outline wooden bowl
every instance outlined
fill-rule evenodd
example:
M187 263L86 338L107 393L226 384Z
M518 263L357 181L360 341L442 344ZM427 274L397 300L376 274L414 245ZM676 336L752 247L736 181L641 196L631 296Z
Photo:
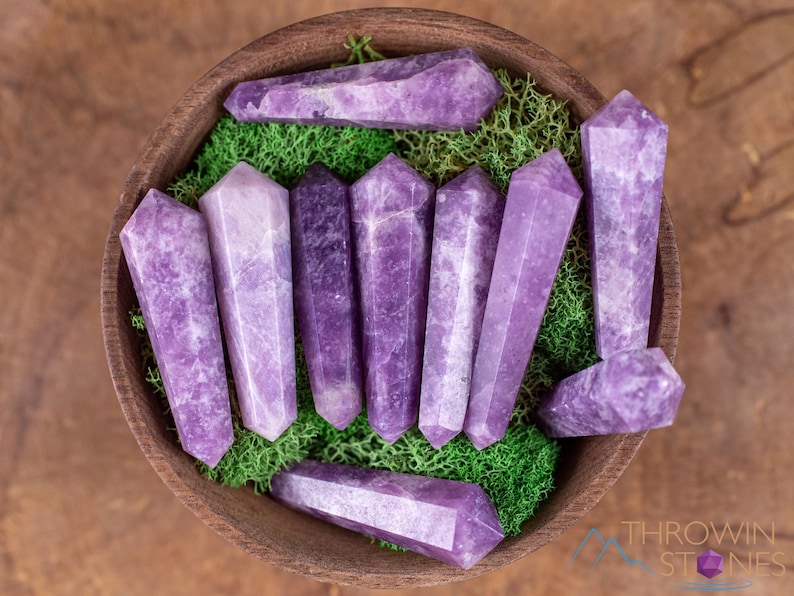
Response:
M471 46L489 66L506 68L515 78L531 73L542 89L568 102L579 123L605 103L605 98L576 71L539 46L499 27L455 14L417 9L388 9L378 8L337 13L301 22L264 36L238 51L208 72L181 98L150 137L126 179L107 239L101 283L103 330L109 366L120 404L134 435L147 458L169 488L198 517L230 542L268 563L324 581L368 587L403 588L457 581L492 571L525 556L557 537L593 507L621 475L645 437L644 433L563 440L556 488L517 537L507 539L468 572L413 553L400 553L379 547L366 538L286 509L249 488L231 489L205 479L165 425L161 404L145 380L142 372L139 339L129 323L129 310L137 303L119 242L119 232L149 188L165 190L174 177L186 170L218 119L225 113L222 103L236 82L319 68L347 58L342 43L350 36L374 35L377 49L391 57ZM676 240L667 204L663 201L649 344L661 347L672 361L675 355L680 317L680 273Z

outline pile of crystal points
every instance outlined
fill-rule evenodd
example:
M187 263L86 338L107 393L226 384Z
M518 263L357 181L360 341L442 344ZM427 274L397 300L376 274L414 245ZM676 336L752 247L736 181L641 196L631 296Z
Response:
M647 347L667 128L651 111L625 90L581 126L586 189L584 193L559 151L551 150L514 171L504 198L481 168L474 166L438 189L394 153L350 185L322 164L312 165L290 191L243 162L234 167L199 200L200 214L154 189L145 197L121 233L121 241L184 450L213 467L232 443L232 418L223 357L225 340L244 426L274 442L296 418L295 322L302 339L316 411L332 425L343 430L366 407L369 424L387 443L394 443L415 423L436 450L463 430L477 449L486 448L504 436L583 194L586 202L591 241L597 349L603 361L560 382L545 396L536 417L550 437L635 432L671 424L685 386L660 349ZM224 105L239 120L441 130L475 129L502 94L501 86L473 51L465 49L239 83ZM504 538L493 503L478 485L306 460L272 478L272 496L284 505L467 569L479 561Z

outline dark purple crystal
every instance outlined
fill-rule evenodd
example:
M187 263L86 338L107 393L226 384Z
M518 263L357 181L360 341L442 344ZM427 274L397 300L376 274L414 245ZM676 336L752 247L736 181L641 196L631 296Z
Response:
M362 375L359 313L353 268L350 227L349 185L332 173L327 167L319 163L310 166L290 193L294 289L297 320L305 355L315 408L320 415L337 429L344 429L362 410Z

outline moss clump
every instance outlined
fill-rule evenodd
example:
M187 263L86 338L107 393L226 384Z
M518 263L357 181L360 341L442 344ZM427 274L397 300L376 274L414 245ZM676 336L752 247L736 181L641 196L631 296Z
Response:
M196 160L193 168L175 181L168 189L170 194L182 202L195 208L199 198L234 166L243 160L285 187L290 188L312 163L321 162L346 180L355 181L389 153L397 151L394 139L389 131L348 127L330 127L267 123L239 123L229 114L220 119Z
M415 426L391 446L380 438L369 426L364 412L340 432L315 413L302 349L297 338L298 419L273 443L242 427L237 411L234 419L235 442L214 469L197 462L204 475L231 487L251 484L257 492L267 492L273 474L292 463L308 458L479 483L494 501L506 536L514 536L551 490L560 447L530 423L530 415L543 390L564 377L595 362L592 296L590 287L587 229L580 218L569 241L506 437L480 452L462 434L435 451ZM565 104L539 93L530 79L512 81L504 71L494 72L506 91L493 113L477 132L446 133L372 130L351 128L239 123L229 116L220 120L190 171L171 184L170 193L194 208L199 197L237 163L244 160L289 189L309 164L319 160L350 182L356 180L390 152L395 152L438 186L475 163L484 168L504 192L513 170L553 147L559 148L576 174L581 171L578 131L571 123ZM143 339L144 367L156 393L165 396L149 342ZM365 61L366 44L358 44L355 60ZM131 314L134 326L144 329L139 309Z

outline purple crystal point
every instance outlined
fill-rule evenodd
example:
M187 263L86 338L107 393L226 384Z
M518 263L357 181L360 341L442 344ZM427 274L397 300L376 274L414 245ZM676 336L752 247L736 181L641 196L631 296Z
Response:
M276 440L297 417L289 205L287 190L242 161L233 168L200 198L199 205L208 225L218 299L243 425L271 441Z
M482 489L477 484L315 461L305 460L272 478L272 497L286 506L354 531L401 546L408 549L466 569L475 565L502 540L504 536L494 505Z
M536 414L547 435L553 437L585 436L639 432L672 424L685 387L683 382L660 348L655 347L619 353L561 381L543 399Z
M233 442L233 429L222 343L206 227L202 215L156 189L150 189L120 233L120 240L150 338L182 447L185 451L211 467L215 466Z
M419 427L433 447L439 448L462 430L467 408L473 363L479 339L504 206L504 199L483 170L476 165L438 189L436 196L425 343L420 400Z
M668 127L628 91L623 91L580 126L589 220L594 296L597 353L604 359L622 351L647 348L660 213Z
M473 372L471 390L464 430L476 448L482 449L502 438L506 430L548 301L552 286L575 219L582 191L558 149L553 149L514 171L511 177L503 219Z
M305 354L315 407L318 413L337 429L344 429L362 409L362 377L359 314L353 275L350 230L349 186L320 163L310 166L290 194L294 288L297 319Z
M435 187L396 156L390 153L351 187L351 208L354 237L354 247L360 290L362 325L362 345L368 418L371 426L385 441L392 443L417 421L430 263L431 237Z
M722 573L724 568L724 564L722 555L710 549L697 556L697 569L698 573L710 579Z
M277 122L307 124L353 126L373 128L436 130L474 130L492 109L504 90L485 64L470 48L405 57L239 83L223 105L240 122Z

